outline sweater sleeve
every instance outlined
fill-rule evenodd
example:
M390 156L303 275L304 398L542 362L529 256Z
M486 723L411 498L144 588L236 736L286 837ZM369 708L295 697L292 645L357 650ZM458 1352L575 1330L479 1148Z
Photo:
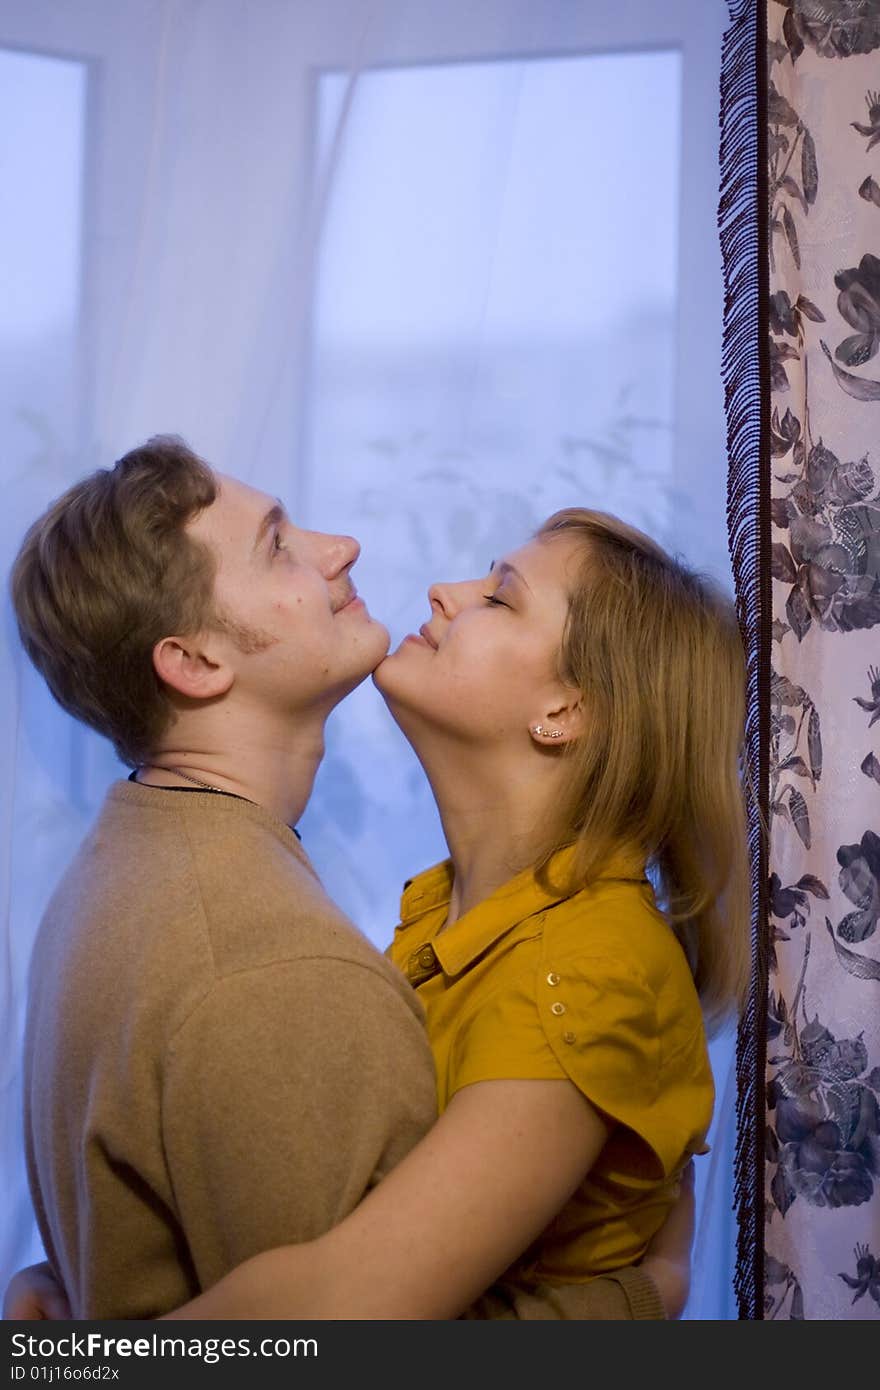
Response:
M208 1286L241 1261L265 1248L314 1239L342 1219L423 1135L436 1116L433 1066L424 1029L417 1015L382 971L346 960L318 957L240 971L217 982L175 1035L164 1077L162 1131L176 1206L199 1286Z
M466 1319L569 1320L664 1320L666 1315L658 1289L653 1279L638 1267L631 1266L581 1284L552 1285L538 1284L527 1291L510 1283L501 1282L489 1290L462 1316Z

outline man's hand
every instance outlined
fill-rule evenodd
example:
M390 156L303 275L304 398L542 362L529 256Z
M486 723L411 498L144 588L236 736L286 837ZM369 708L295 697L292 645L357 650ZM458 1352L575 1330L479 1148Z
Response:
M17 1272L12 1278L6 1290L3 1303L3 1320L31 1321L36 1320L67 1320L72 1318L71 1309L62 1285L56 1279L49 1264L44 1262L27 1267Z
M692 1159L682 1173L680 1195L663 1225L654 1236L641 1263L641 1268L656 1282L668 1319L680 1319L690 1292L690 1262L695 1223L694 1164Z

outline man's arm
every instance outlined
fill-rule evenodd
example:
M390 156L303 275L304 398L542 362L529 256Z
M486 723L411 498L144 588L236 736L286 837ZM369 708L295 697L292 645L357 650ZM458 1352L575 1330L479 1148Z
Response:
M664 1224L652 1239L640 1267L660 1289L668 1319L678 1319L682 1317L690 1292L691 1260L695 1229L695 1177L694 1162L692 1158L683 1171L678 1199L668 1215Z
M2 1316L4 1320L66 1320L72 1317L70 1305L62 1285L56 1278L48 1262L42 1262L19 1270L12 1277L4 1295Z

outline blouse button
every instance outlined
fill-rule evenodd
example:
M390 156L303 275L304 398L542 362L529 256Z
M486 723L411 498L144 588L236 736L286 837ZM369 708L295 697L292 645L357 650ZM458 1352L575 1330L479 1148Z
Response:
M563 1041L567 1044L573 1044L575 1041L575 1034L570 1031L566 1031L563 1035Z
M551 1011L553 1014L558 1016L564 1014L565 1010L565 1005L558 1001L551 1005Z
M547 976L547 983L551 986L555 986L559 984L560 980L560 976L554 972L550 972Z
M435 952L431 946L427 946L420 950L418 957L419 963L423 969L431 969L434 965L436 961Z

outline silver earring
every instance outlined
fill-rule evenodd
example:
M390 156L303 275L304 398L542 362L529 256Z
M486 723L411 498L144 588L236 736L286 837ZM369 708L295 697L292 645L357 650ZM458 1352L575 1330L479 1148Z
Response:
M541 724L532 727L531 732L537 736L544 736L552 738L558 738L563 736L563 731L559 730L545 730Z

